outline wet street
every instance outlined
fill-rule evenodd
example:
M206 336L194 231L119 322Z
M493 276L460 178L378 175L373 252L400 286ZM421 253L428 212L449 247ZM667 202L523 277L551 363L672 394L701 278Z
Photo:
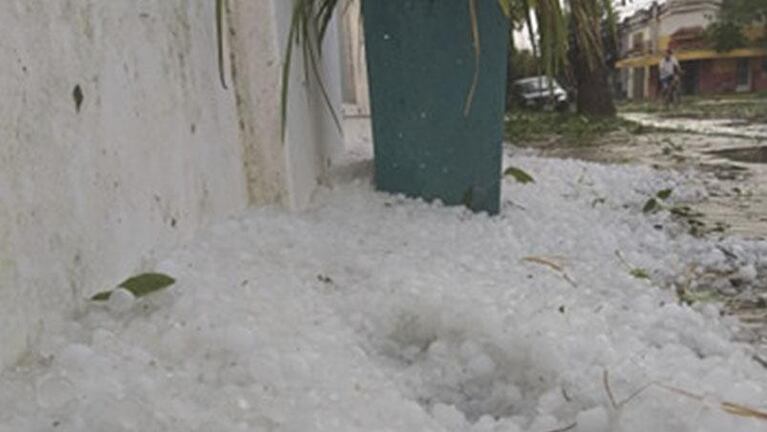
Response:
M650 114L631 113L622 115L628 120L634 121L646 126L661 129L649 133L633 134L623 131L607 134L589 146L559 146L556 142L532 144L545 156L573 158L599 162L641 164L670 169L699 171L709 194L707 198L695 205L695 209L703 214L703 219L710 225L726 225L728 234L752 238L767 239L767 124L751 124L740 127L733 126L733 120L680 118L676 119L663 118Z
M713 229L707 233L714 243L725 244L730 240L752 240L757 242L767 240L767 124L761 123L738 124L730 119L663 118L652 114L623 114L626 119L650 128L649 132L634 134L624 131L612 132L601 137L588 145L564 145L555 139L532 143L526 150L548 157L569 158L608 163L642 164L658 168L692 172L701 183L707 194L699 200L689 203L690 211L708 227ZM757 278L756 283L748 287L733 287L730 282L735 281L730 274L702 266L697 269L698 275L689 277L688 285L694 285L699 301L719 304L724 314L737 316L741 323L737 338L754 346L756 351L755 358L767 368L767 282Z

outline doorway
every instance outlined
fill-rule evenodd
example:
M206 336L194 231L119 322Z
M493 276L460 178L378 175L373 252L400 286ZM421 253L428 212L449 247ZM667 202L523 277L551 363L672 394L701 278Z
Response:
M750 68L750 58L741 58L737 60L736 79L736 92L746 92L750 90L751 79Z
M694 95L698 93L698 87L700 72L700 62L696 61L687 61L680 64L682 71L683 71L681 83L681 91L683 95Z

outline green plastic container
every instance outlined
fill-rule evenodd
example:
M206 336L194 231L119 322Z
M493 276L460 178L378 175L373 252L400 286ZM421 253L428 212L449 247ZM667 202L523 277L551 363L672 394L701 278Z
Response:
M508 22L495 0L476 0L480 38L479 75L470 111L465 115L466 102L475 76L475 54L468 0L362 0L370 88L373 135L375 154L375 182L379 190L432 200L438 199L448 205L465 205L474 210L496 214L499 210L502 155L502 130L507 66Z

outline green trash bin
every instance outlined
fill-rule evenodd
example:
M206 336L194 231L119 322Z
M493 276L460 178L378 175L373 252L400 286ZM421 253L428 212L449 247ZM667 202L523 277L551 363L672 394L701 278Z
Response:
M502 155L502 134L507 66L508 22L496 0L475 0L480 38L479 75L470 111L466 115L465 106L475 75L475 55L469 0L362 0L369 79L375 162L375 182L379 190L432 200L438 199L447 205L465 205L473 210L496 214L499 210Z

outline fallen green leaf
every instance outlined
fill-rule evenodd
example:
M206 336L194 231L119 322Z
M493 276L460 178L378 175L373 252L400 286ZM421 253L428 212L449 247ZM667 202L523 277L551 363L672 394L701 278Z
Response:
M109 291L100 292L90 298L93 301L107 301L110 297L112 292L111 290Z
M518 182L524 184L530 183L534 183L535 181L532 176L520 169L515 167L508 167L504 172L504 176L511 176Z
M670 189L665 189L658 192L656 196L660 199L663 200L667 200L671 195L673 191L673 189L668 188Z
M137 298L142 297L170 286L175 283L175 279L167 275L159 273L145 273L140 275L129 278L118 285L118 288L122 288L128 290ZM114 290L109 290L94 295L90 300L97 301L107 301Z
M696 303L705 303L718 302L723 300L722 296L716 292L711 290L699 291L691 291L685 290L678 294L681 301L689 305Z
M659 207L658 202L655 198L650 198L645 204L643 208L643 212L646 213L650 213L658 210Z
M638 279L650 279L650 277L648 273L645 269L639 268L633 268L630 272L631 276L632 276Z

